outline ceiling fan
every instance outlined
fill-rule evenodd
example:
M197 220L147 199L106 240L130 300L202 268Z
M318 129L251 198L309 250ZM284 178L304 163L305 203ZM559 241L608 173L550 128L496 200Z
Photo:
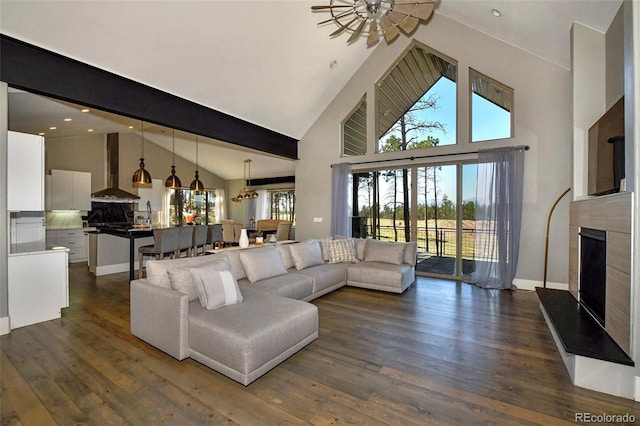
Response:
M330 11L331 19L319 22L318 26L334 21L339 28L329 35L332 37L337 36L345 31L352 33L346 43L351 44L361 36L367 36L367 48L379 43L381 33L389 44L402 32L409 34L414 31L420 22L428 20L433 12L435 4L438 0L356 0L352 1L342 0L329 0L329 4L312 6L311 11Z

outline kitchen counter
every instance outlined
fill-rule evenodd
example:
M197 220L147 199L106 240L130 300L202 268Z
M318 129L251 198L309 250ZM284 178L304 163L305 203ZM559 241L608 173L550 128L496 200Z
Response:
M139 247L141 246L154 244L153 232L153 228L106 227L88 233L89 235L89 270L97 276L121 272L129 271L130 281L135 278L135 271L137 265L135 261Z

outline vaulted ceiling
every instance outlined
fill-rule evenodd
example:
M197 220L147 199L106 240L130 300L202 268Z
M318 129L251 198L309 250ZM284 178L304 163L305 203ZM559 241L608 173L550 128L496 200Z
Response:
M114 1L0 0L0 31L4 34L84 62L298 139L302 137L326 107L375 48L385 49L384 41L369 50L363 40L347 46L348 33L331 39L328 35L336 29L332 24L316 25L329 16L326 12L311 12L310 5L328 4L327 0L142 1ZM607 29L623 0L441 0L435 12L514 45L567 69L570 65L570 28L574 20L602 32ZM227 179L241 177L241 159L247 157L247 152L237 152L233 146L223 144L217 146L230 152L224 161L220 155L213 156L203 167ZM257 178L293 172L293 161L265 157L264 166L256 160L251 173ZM29 111L15 111L12 117L20 116L36 127L35 117L25 117ZM190 145L183 145L178 154L190 159ZM171 148L168 142L158 137L158 144ZM501 12L501 18L491 14L494 9Z

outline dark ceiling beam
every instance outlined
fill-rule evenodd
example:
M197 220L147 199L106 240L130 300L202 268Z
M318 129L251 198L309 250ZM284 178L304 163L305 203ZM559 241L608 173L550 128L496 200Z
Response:
M291 159L297 159L297 140L293 138L143 84L2 34L0 34L0 79L13 87L34 93L78 104L188 132Z
M261 186L275 184L295 183L295 176L282 176L280 177L263 178L255 179L251 179L251 181L245 181L245 186Z

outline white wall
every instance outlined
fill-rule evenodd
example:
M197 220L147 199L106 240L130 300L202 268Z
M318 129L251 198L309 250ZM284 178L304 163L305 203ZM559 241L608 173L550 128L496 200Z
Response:
M569 71L463 25L436 14L428 24L420 26L414 35L415 39L453 58L458 61L458 145L440 147L431 151L412 151L410 155L420 155L475 151L479 148L500 145L529 145L532 149L526 153L522 241L517 279L528 281L541 281L543 276L544 237L547 213L556 197L571 184L572 144L571 120L571 76ZM385 72L410 43L410 38L401 36L391 45L381 43L299 142L299 160L296 164L297 239L324 237L330 233L331 164L345 160L340 158L340 124L362 96L367 91L368 121L373 123L375 99L374 84ZM511 140L469 144L469 118L468 67L473 68L515 89L515 137ZM564 284L568 282L568 202L562 202L556 209L552 223L550 259L548 281ZM353 162L377 159L407 157L407 152L350 157ZM369 130L370 153L375 145L374 132ZM353 49L364 48L364 41L352 45ZM322 217L323 221L319 223L313 221L313 217Z

